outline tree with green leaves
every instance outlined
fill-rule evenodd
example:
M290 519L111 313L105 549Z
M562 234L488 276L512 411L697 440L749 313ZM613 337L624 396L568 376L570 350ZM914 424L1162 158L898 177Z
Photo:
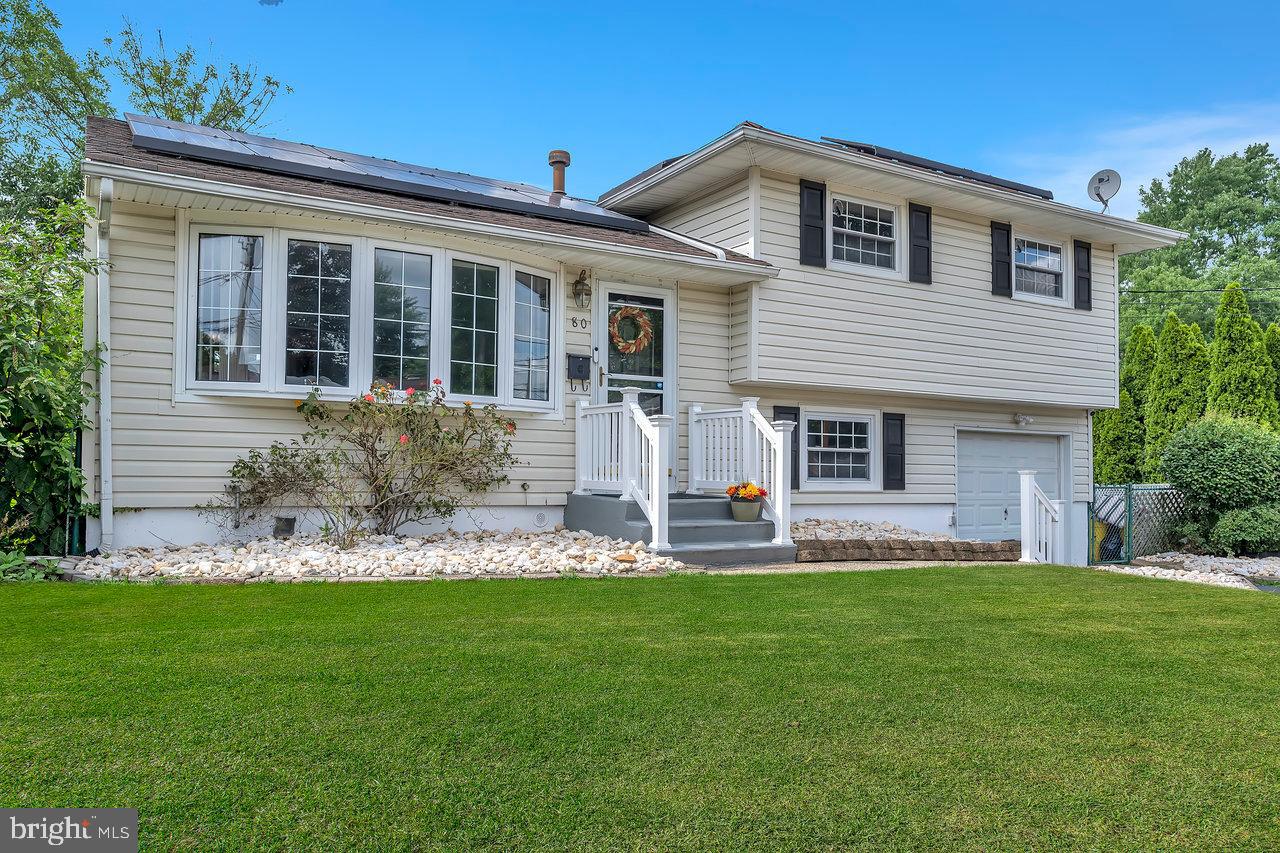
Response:
M1262 330L1250 314L1248 303L1239 285L1231 284L1224 291L1216 314L1214 339L1211 348L1210 380L1206 408L1211 414L1253 419L1265 425L1275 425L1280 418L1276 397L1276 371L1264 346Z
M117 38L104 40L104 49L76 58L65 48L59 34L62 22L39 0L0 0L0 189L0 214L25 218L54 200L70 200L80 192L79 165L87 116L115 116L114 101L121 99L139 113L245 132L258 128L278 94L292 90L252 65L201 63L190 45L171 53L158 33L155 45L150 47L128 20ZM114 91L112 81L118 81L123 92Z
M1203 335L1197 326L1182 323L1171 310L1166 316L1158 341L1156 362L1151 375L1148 395L1143 414L1146 428L1143 473L1148 482L1160 482L1163 478L1160 463L1161 454L1171 437L1182 428L1197 420L1204 414L1209 380L1209 354Z
M1164 180L1157 179L1138 191L1142 205L1139 221L1186 231L1191 236L1171 247L1120 257L1121 296L1120 321L1122 341L1135 324L1146 323L1156 327L1165 311L1174 310L1184 322L1195 322L1207 336L1212 336L1214 310L1219 292L1232 282L1240 282L1250 295L1255 318L1264 324L1280 320L1280 160L1264 142L1248 146L1245 151L1216 158L1207 148L1177 163Z
M1157 353L1157 340L1152 327L1145 324L1138 324L1130 333L1121 363L1119 377L1120 388L1128 392L1139 412L1139 416L1146 401L1151 374L1155 364Z
M1144 452L1144 433L1134 401L1127 391L1120 390L1118 409L1099 411L1095 416L1095 430L1094 473L1095 481L1100 484L1123 484L1141 481Z
M1280 405L1280 324L1271 323L1266 328L1263 339L1263 347L1267 354L1277 377L1275 389L1278 405Z
M0 451L0 529L9 530L10 541L0 541L0 551L21 548L34 553L66 553L66 517L79 511L83 481L75 457L75 435L85 424L88 396L82 377L94 362L82 343L81 294L84 278L95 271L97 262L85 257L82 236L93 211L82 201L39 212L31 222L0 221Z

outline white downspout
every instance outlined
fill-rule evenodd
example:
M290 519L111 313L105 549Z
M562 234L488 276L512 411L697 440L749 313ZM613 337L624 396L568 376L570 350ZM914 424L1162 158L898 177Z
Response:
M98 370L98 408L100 536L99 550L106 554L113 546L112 420L110 326L110 261L109 242L113 192L113 179L103 177L100 182L97 241L97 256L99 264L97 275L97 342L101 359Z

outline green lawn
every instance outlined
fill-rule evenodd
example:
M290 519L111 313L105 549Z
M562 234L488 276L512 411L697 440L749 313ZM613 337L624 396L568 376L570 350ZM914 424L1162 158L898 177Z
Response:
M1280 844L1280 597L1064 568L1011 566L784 576L684 576L661 579L246 586L0 585L0 806L135 806L140 812L144 849L667 848L1273 848Z

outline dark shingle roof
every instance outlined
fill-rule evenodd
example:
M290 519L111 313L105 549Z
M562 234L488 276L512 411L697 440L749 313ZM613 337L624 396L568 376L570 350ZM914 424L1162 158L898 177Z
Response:
M87 161L128 167L165 174L213 181L245 187L306 195L321 198L444 217L465 222L504 226L555 235L593 240L627 247L658 251L704 259L716 259L715 253L653 231L639 233L512 212L446 202L280 174L240 166L208 162L134 147L127 122L90 116L86 130L85 157ZM764 262L724 249L726 258L730 261L769 266Z

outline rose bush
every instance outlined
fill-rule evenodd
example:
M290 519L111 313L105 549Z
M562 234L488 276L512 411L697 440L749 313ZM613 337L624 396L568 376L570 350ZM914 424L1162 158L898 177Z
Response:
M479 505L486 493L508 481L506 471L517 462L510 448L516 425L493 406L447 406L440 379L426 392L408 388L401 393L381 383L348 404L325 403L316 391L296 405L307 427L301 437L288 442L276 442L264 451L252 451L233 465L224 496L203 509L232 524L289 507L318 515L321 529L327 539L347 548L365 533L393 534L407 524L452 517L462 510Z

